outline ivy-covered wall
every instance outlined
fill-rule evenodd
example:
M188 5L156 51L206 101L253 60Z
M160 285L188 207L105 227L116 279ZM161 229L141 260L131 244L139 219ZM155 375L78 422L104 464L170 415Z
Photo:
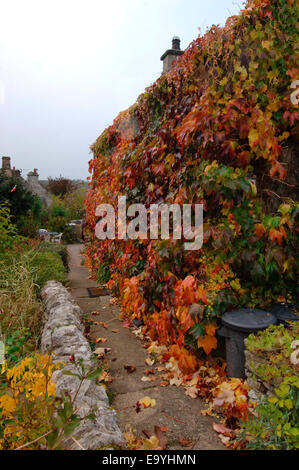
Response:
M192 43L171 72L164 74L140 96L133 106L118 116L110 127L106 129L92 146L94 157L90 162L91 179L86 200L87 218L86 235L88 239L86 263L96 278L99 270L108 274L109 284L120 297L124 315L144 319L151 336L170 346L172 355L179 357L181 370L191 371L196 369L198 355L210 352L217 347L216 331L220 315L239 306L258 306L264 309L269 303L294 299L296 295L296 245L299 236L295 223L298 212L296 185L299 108L290 99L293 80L299 79L298 62L298 4L293 0L250 0L240 15L229 18L224 28L214 26ZM96 222L95 209L101 203L111 203L117 209L117 197L125 194L129 204L204 204L204 244L200 251L186 251L183 247L184 240L98 240L94 234Z

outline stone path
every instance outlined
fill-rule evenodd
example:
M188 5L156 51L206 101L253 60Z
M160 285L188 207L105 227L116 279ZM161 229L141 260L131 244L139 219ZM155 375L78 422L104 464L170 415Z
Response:
M145 375L145 371L148 367L144 362L147 355L142 343L129 329L123 327L123 321L119 319L120 311L119 307L110 305L110 296L104 296L90 299L87 288L94 287L98 285L89 279L87 269L81 264L82 260L81 250L85 247L81 245L71 245L68 247L70 258L69 289L86 316L90 317L91 312L98 311L100 315L91 317L97 321L102 321L109 325L108 329L98 326L91 326L91 336L93 340L99 337L108 338L104 345L112 350L107 356L111 375L114 379L109 387L113 408L117 411L119 428L124 432L129 425L135 430L138 437L145 437L142 431L147 430L153 435L155 426L167 427L167 449L176 450L188 449L180 445L178 440L185 438L192 441L196 450L224 450L225 448L213 430L212 425L215 418L201 415L200 410L206 407L200 399L193 399L185 395L184 388L174 386L160 387L158 382L142 382L141 378ZM137 414L135 408L136 402L145 396L156 399L156 407L143 409ZM136 367L136 371L129 375L124 368L128 364ZM112 333L114 329L120 330L116 333Z

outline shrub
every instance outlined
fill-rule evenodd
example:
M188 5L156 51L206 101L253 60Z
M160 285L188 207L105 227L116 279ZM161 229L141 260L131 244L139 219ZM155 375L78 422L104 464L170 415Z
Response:
M72 244L77 242L77 237L76 232L73 227L66 225L63 230L62 239L64 243L68 244Z
M43 252L53 252L58 253L61 258L61 259L66 270L68 270L69 255L68 254L67 246L62 244L57 243L45 242L41 242L38 247L36 251Z
M299 431L298 427L299 417L299 377L298 376L285 377L279 387L275 391L275 395L269 398L263 398L259 404L255 407L253 416L245 422L241 423L241 431L237 440L246 444L249 449L256 450L286 450L299 449Z
M289 324L288 329L281 325L275 326L274 324L265 330L261 331L256 334L252 334L247 338L246 347L250 352L254 353L254 361L250 361L250 369L257 378L270 384L277 386L287 376L297 375L299 366L291 362L291 355L293 351L292 345L294 341L299 340L299 321L294 321Z
M66 208L61 205L53 205L51 209L50 214L51 218L59 217L63 217L66 219L68 219L69 216L68 211Z
M18 364L7 370L5 375L8 387L8 392L0 395L0 449L5 450L12 450L43 435L46 432L50 430L55 410L54 402L55 398L55 384L51 382L51 378L53 371L61 367L52 363L50 356L37 354L33 357L28 357L24 359ZM40 442L33 444L28 448L35 449L40 448Z
M1 255L11 250L16 242L21 241L21 237L19 237L17 231L16 226L12 222L12 217L8 203L1 203L0 206L0 253Z
M53 178L49 177L48 180L47 188L53 195L58 196L64 196L69 193L74 191L76 187L76 185L70 180L61 176L58 178Z
M49 219L47 224L50 231L59 233L63 232L67 223L67 218L64 216L59 216L61 215L57 216L51 216Z
M42 212L42 204L40 198L29 191L21 179L16 177L8 178L0 175L0 204L6 201L9 203L11 209L12 221L16 224L20 222L20 225L23 226L23 218L28 215L32 215L38 220L40 219Z

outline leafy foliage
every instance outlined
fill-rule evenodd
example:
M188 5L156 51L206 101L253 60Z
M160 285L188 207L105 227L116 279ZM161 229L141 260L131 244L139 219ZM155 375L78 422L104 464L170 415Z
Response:
M299 111L290 101L290 85L298 73L297 26L299 16L298 5L292 0L250 0L240 15L229 18L224 28L214 26L191 44L170 73L164 74L138 98L137 103L117 117L112 126L105 130L92 147L95 158L89 162L92 178L86 200L87 222L86 234L89 241L86 252L86 264L96 277L100 265L109 265L111 275L110 286L121 298L124 314L144 319L152 338L179 348L183 368L195 369L198 351L209 353L217 346L215 335L217 320L224 312L239 306L265 306L272 302L294 299L298 293L296 279L296 253L298 204L282 192L281 187L290 187L288 180L292 171L284 162L284 149L291 149L298 134ZM201 250L193 252L184 251L183 240L97 240L94 233L96 223L95 210L100 203L111 203L116 209L118 195L127 195L128 204L141 203L148 207L153 203L204 204L204 244ZM266 204L266 197L280 201L272 205ZM133 272L138 264L141 269Z
M57 178L53 178L49 177L48 180L47 188L49 192L56 196L64 196L68 193L74 191L75 187L74 183L69 179L68 179L61 176Z
M11 214L11 221L17 225L21 234L28 235L23 231L26 227L26 218L29 217L37 222L41 220L45 215L42 210L42 204L40 198L36 195L32 194L30 190L29 191L21 179L16 177L8 178L0 175L0 204L9 203Z
M256 335L252 334L248 337L246 348L250 351L254 353L255 360L250 362L250 367L256 377L273 385L279 385L284 377L298 374L299 370L297 365L291 361L291 355L293 351L292 345L294 341L299 341L299 322L290 322L289 328L285 328L283 325L275 326L271 326L265 330L260 332Z
M275 391L275 396L268 398L264 398L255 409L253 417L243 423L242 429L237 440L246 442L248 448L255 450L291 450L299 449L299 431L298 427L299 415L299 380L298 376L292 376L290 377L285 377L283 381Z

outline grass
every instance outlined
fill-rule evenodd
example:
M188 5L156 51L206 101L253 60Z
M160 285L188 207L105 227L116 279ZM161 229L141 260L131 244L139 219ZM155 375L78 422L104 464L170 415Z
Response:
M21 349L21 353L34 351L38 346L42 322L43 308L39 298L39 293L47 281L54 280L61 282L64 284L67 282L66 269L58 252L54 251L40 251L38 246L38 250L30 250L22 254L16 253L7 253L0 258L0 332L7 338L13 338L17 331L25 335L26 339Z

